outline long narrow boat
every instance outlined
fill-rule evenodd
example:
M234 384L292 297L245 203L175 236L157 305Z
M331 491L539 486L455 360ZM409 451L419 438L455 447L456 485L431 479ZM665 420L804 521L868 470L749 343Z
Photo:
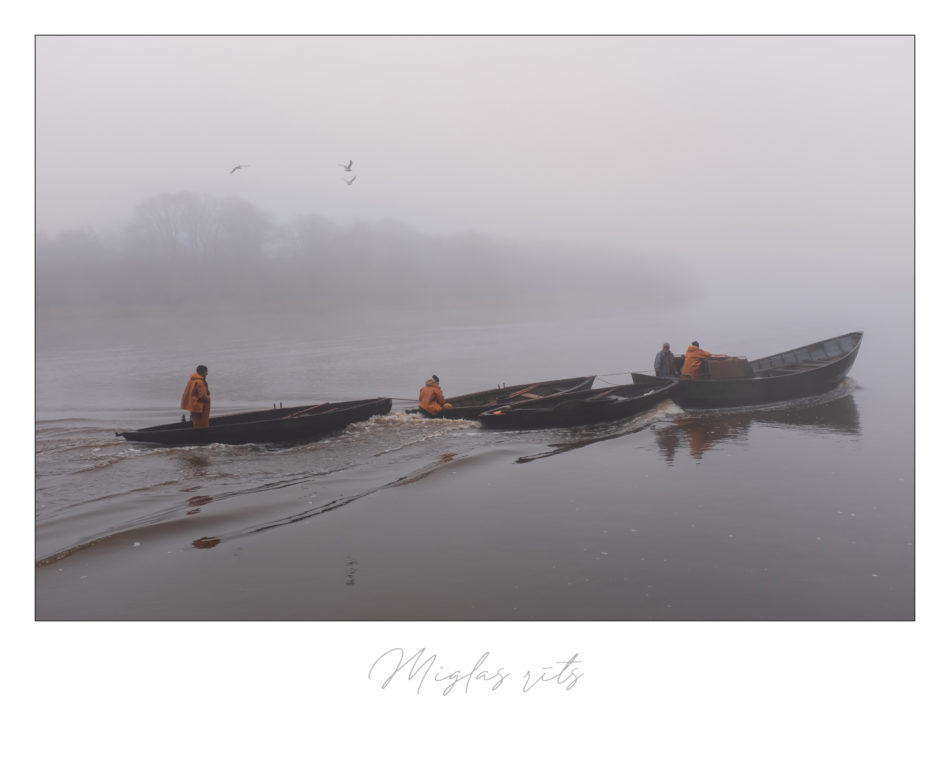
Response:
M669 396L670 392L678 383L676 379L652 378L652 383L629 384L603 388L574 391L546 398L517 402L486 411L479 415L478 420L485 428L528 429L564 427L612 421L631 417L656 405Z
M171 445L270 443L313 439L344 428L349 424L391 411L392 401L389 397L362 400L273 409L212 417L207 428L195 428L185 421L114 434L131 441Z
M712 408L751 405L781 401L820 394L837 386L848 374L857 356L863 337L863 332L852 332L751 361L734 357L724 360L706 359L706 377L695 379L681 378L670 397L683 408ZM633 382L637 384L657 379L650 375L632 373Z
M446 398L446 402L451 404L452 408L444 411L442 416L446 418L475 420L483 412L499 406L517 401L530 400L558 395L568 392L590 388L596 376L584 376L516 385L492 389Z

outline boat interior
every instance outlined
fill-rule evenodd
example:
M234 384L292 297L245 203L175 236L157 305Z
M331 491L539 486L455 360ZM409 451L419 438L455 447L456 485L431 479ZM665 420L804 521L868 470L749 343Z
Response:
M752 361L750 365L755 377L775 377L823 367L840 359L854 350L859 344L862 337L860 333L852 333Z
M473 406L491 403L501 404L543 398L559 392L568 391L581 386L590 386L594 380L594 376L570 378L558 381L542 381L527 385L523 387L515 386L507 388L503 387L449 398L446 400L456 406Z

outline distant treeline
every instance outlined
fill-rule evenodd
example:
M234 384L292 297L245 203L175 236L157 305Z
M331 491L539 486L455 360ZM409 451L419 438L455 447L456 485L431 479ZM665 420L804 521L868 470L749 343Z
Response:
M422 234L394 221L340 225L313 213L279 225L247 201L188 193L153 196L140 205L124 228L105 233L86 228L69 231L54 237L36 237L36 302L38 315L94 310L176 309L205 308L343 310L350 308L389 308L408 309L442 307L495 308L511 304L575 310L611 302L653 301L668 293L669 273L661 271L647 257L630 252L596 253L590 250L535 248L504 245L480 235L436 236Z

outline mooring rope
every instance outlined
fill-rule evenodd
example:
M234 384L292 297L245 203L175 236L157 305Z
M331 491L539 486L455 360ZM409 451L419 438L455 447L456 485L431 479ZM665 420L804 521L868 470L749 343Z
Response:
M625 385L632 381L631 375L631 371L626 372L608 373L601 373L596 375L595 378L609 385ZM628 378L627 382L615 383L609 381L603 378L613 376L625 376ZM652 371L644 370L634 370L633 373L640 374L650 374Z

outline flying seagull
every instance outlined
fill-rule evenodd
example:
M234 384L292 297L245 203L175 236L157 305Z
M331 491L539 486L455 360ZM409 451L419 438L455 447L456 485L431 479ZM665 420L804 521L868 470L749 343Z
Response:
M353 160L348 160L350 161L346 164L339 164L342 168L343 166L344 171L348 172L352 171Z
M343 179L344 182L348 185L352 185L355 181L357 177L358 176L354 176L353 178L348 180L344 178Z
M229 173L232 174L236 171L243 168L250 166L248 165L238 165L233 168L232 169Z

